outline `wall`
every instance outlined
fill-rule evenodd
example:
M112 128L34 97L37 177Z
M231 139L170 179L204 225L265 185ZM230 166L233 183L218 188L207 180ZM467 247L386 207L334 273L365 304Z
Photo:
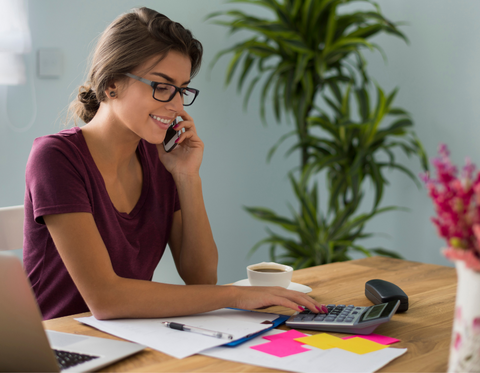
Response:
M194 117L199 133L206 146L201 172L207 208L220 254L219 283L226 283L245 278L245 265L269 259L265 249L247 259L248 250L264 236L264 226L247 215L242 206L265 206L287 214L287 203L293 199L285 173L297 164L296 154L286 160L280 151L268 165L265 160L267 151L282 134L292 129L291 124L276 125L271 115L267 127L262 126L259 119L257 101L254 97L247 113L241 107L242 97L237 94L235 87L224 88L224 75L229 58L221 59L211 71L208 66L217 52L238 40L238 36L229 37L225 29L205 21L205 16L211 12L232 7L219 0L198 1L194 0L147 0L140 4L156 9L189 28L204 45L205 51L204 67L191 84L201 90L198 100L189 112ZM386 16L395 21L409 21L402 29L410 39L409 46L391 36L379 36L376 41L386 52L389 61L386 66L378 53L366 53L370 74L388 91L399 85L397 104L412 113L418 134L430 156L434 155L439 142L447 142L457 163L463 163L463 158L468 155L475 161L480 158L476 143L479 91L476 67L480 51L477 35L480 3L474 0L455 2L444 0L425 0L421 2L412 0L392 1L383 0L378 2ZM61 130L66 108L85 75L89 54L94 45L94 40L117 15L139 5L138 1L95 1L29 0L30 23L33 41L33 52L27 56L28 80L26 86L10 87L0 86L0 100L7 100L7 110L0 108L0 207L23 203L25 166L33 138ZM397 251L410 260L448 265L439 252L443 242L438 238L429 220L434 211L424 189L419 189L405 176L392 171L390 185L383 204L409 207L412 211L388 213L372 222L368 229L391 236L371 239L369 243L384 246ZM64 56L64 71L60 79L40 79L35 74L36 52L39 48L60 48ZM156 280L180 283L170 257L166 255L155 275ZM18 129L27 125L31 118L35 119L31 128L22 133L12 129L9 123ZM420 168L417 162L405 159L405 163L419 173Z
M480 56L479 26L477 21L480 14L480 1L421 1L403 0L399 1L379 1L383 13L394 22L406 21L407 25L401 26L401 30L407 35L410 41L408 45L399 39L389 36L376 37L375 42L383 47L388 58L386 65L379 53L370 54L368 58L370 72L385 90L390 91L396 87L400 88L396 101L397 105L410 112L415 123L415 130L422 141L430 159L436 156L439 143L446 143L450 148L453 161L462 168L467 155L475 163L480 163L480 151L477 144L479 131L478 123L480 107L477 103L480 99L478 64ZM396 172L392 173L391 184L385 197L385 206L389 204L408 207L410 211L382 215L371 226L371 230L389 234L391 238L374 240L376 244L381 243L404 255L407 259L436 264L450 264L440 255L440 248L445 244L437 236L429 218L435 213L425 190L419 190L410 179ZM404 158L405 164L420 172L419 163Z

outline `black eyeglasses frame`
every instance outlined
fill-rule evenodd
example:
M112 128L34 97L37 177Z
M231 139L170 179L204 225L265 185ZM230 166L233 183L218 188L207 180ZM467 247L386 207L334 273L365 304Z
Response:
M191 103L187 104L183 104L183 106L190 106L193 104L199 93L200 90L189 87L178 87L170 83L158 82L151 81L147 79L139 77L130 73L125 73L125 75L129 77L149 85L153 88L152 93L152 98L160 102L170 102L175 96L178 92L183 97L185 91L189 90L190 91L194 91L195 95ZM172 94L168 100L160 100L155 97L155 93L156 87L160 84L162 84L174 87L175 91Z

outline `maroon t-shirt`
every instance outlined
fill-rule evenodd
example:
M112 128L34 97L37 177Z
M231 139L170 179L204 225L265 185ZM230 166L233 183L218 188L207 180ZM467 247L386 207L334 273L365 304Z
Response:
M44 319L48 319L88 311L88 308L72 280L57 251L43 219L44 215L78 212L87 212L93 215L99 232L108 251L115 273L120 277L147 280L151 280L155 269L163 254L170 234L174 212L180 208L177 191L173 178L160 161L156 147L141 139L137 149L143 172L143 184L140 198L132 211L128 214L117 211L109 197L102 176L92 158L80 128L76 127L51 135L37 138L34 142L26 167L25 219L24 232L24 264Z

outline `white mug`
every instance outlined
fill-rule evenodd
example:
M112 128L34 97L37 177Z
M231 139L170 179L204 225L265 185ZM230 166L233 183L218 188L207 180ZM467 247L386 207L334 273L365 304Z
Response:
M247 272L248 280L252 286L280 286L286 288L290 285L293 272L293 268L289 266L277 263L271 262L263 262L247 266Z

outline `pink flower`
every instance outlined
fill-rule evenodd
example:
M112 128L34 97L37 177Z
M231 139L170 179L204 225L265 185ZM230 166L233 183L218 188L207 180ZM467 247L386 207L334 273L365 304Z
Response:
M457 332L455 335L455 337L454 346L456 350L459 350L461 346L461 335Z
M455 315L455 319L460 320L461 320L462 316L462 309L459 305L457 308L456 306Z
M448 246L444 253L450 260L462 260L466 262L466 266L480 272L480 173L475 174L475 165L467 158L460 178L458 175L458 170L451 162L449 158L450 153L446 144L439 144L439 157L431 160L436 170L436 179L432 178L430 174L426 173L420 176L427 186L429 196L433 201L437 217L431 218L440 237L444 238Z
M480 317L478 317L473 320L473 322L472 329L474 334L480 334Z

